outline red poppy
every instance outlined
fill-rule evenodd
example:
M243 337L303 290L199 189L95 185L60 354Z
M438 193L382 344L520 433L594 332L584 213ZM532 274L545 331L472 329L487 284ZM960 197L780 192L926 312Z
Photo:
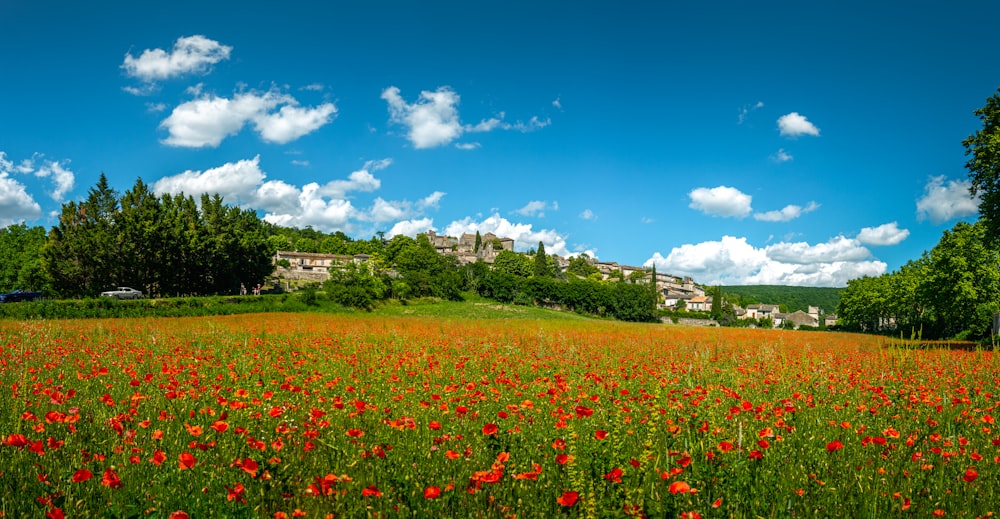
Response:
M605 474L604 479L617 483L621 483L623 479L621 479L624 473L622 469L616 467L616 468L612 469L609 473Z
M4 440L4 445L22 448L28 445L29 443L26 437L22 434L11 434Z
M102 476L102 480L101 485L116 489L121 487L121 483L119 478L115 471L110 468L107 468Z
M256 477L257 472L259 467L257 462L250 458L246 458L242 460L240 466L241 470L247 473L252 477Z
M224 433L229 427L227 422L223 421L216 421L209 427L219 433Z
M574 491L567 491L557 498L557 503L561 505L566 507L570 507L574 506L577 502L579 498L579 493Z
M433 421L429 422L428 427L433 430L440 430L442 426L440 422L436 421Z
M181 470L184 470L193 468L197 462L197 460L191 453L184 452L179 455L179 466Z
M177 511L173 512L170 514L168 519L189 519L189 516L185 511Z
M360 429L354 428L350 429L348 429L345 434L350 437L358 438L364 436L364 431Z
M440 488L436 486L430 486L426 487L423 494L425 499L434 499L440 496L441 492Z
M583 406L577 406L575 409L576 415L580 418L584 418L592 416L594 411L590 408Z
M559 465L564 465L573 461L574 457L572 455L564 454L565 453L556 455L555 460Z
M599 430L595 431L594 436L597 440L603 440L607 438L608 434L608 432L603 430Z
M158 466L162 464L166 460L166 456L164 452L160 450L155 450L153 456L150 460L154 465Z
M227 501L235 501L239 503L246 503L244 495L245 491L245 487L240 483L236 483L232 488L224 485L224 487L227 491Z
M380 497L383 495L381 491L375 485L371 485L362 490L362 495L365 497L371 496L376 497Z
M974 481L978 478L978 473L974 468L969 468L964 474L962 478L965 482L970 483Z
M78 483L86 481L92 478L93 475L92 472L86 469L80 469L73 474L72 480L74 483Z
M45 513L46 519L64 519L65 516L61 508L53 508L49 510Z
M482 431L483 435L495 435L498 431L498 426L492 423L488 423L483 426Z
M672 494L676 494L687 493L691 491L691 487L688 483L681 481L676 481L669 486L668 491Z
M835 440L826 445L826 450L829 452L834 452L844 448L844 445L839 440Z

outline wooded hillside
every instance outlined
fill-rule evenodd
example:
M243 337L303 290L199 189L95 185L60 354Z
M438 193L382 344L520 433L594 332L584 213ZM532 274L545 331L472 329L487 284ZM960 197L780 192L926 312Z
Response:
M825 312L829 314L836 313L842 288L781 286L775 285L750 285L748 286L721 286L723 294L738 296L744 307L748 300L752 303L759 303L785 305L790 313L798 310L807 311L808 306L818 306Z

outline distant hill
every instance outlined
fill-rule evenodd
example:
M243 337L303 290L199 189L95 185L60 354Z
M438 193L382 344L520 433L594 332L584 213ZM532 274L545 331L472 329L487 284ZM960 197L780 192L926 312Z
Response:
M721 286L722 292L728 295L734 295L747 299L751 299L759 303L786 305L789 312L793 312L797 310L807 311L808 305L821 307L824 312L829 314L836 313L842 288L781 286L777 285L753 285L751 286Z

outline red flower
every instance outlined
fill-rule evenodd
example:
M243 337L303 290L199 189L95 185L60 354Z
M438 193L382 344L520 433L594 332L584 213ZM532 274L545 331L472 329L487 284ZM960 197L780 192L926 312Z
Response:
M495 435L498 431L498 426L492 423L488 423L483 426L482 431L483 435Z
M442 426L440 422L436 421L433 421L429 422L428 427L433 430L440 430Z
M976 480L979 474L975 469L969 468L965 473L962 478L965 482L970 483Z
M603 479L617 483L621 483L622 481L623 472L622 469L616 467L610 472L605 475Z
M257 462L250 458L246 458L242 460L240 466L241 470L247 473L252 477L256 477L257 471L259 467Z
M376 485L372 485L362 490L362 495L365 497L372 496L376 497L380 497L383 495L381 491L380 492Z
M594 436L597 440L603 440L608 437L608 432L603 430L599 430L595 431Z
M80 469L73 474L72 480L74 483L78 483L86 481L92 478L93 476L92 472L86 469Z
M578 406L574 409L578 417L581 418L589 417L593 415L593 409L583 406Z
M227 422L223 421L216 421L209 427L219 433L224 433L229 427Z
M168 519L189 519L189 515L186 512L178 510L178 511L173 512L169 515Z
M564 454L559 454L555 457L555 461L559 464L564 465L574 460L574 456L566 454L562 453Z
M164 452L160 450L155 450L153 456L150 460L154 465L158 466L162 464L166 460L166 456Z
M676 481L670 485L668 489L671 494L676 494L687 493L691 491L691 487L688 483L681 481Z
M22 448L28 445L29 443L26 437L22 434L10 434L4 441L4 445Z
M53 508L48 510L45 515L47 519L64 519L64 515L63 511L59 508Z
M354 428L346 430L346 434L347 436L357 438L364 436L364 431L360 429Z
M227 491L227 501L235 501L239 503L244 503L246 502L243 494L245 493L245 487L240 483L236 483L232 488L224 485L224 487Z
M570 507L574 506L577 502L579 498L579 493L574 491L567 491L557 498L557 503L561 505L566 507Z
M839 440L835 440L826 445L826 450L829 452L834 452L844 448L844 446Z
M425 499L434 499L440 496L441 492L440 488L436 486L430 486L426 487L423 494Z
M115 471L110 468L107 468L102 476L102 480L101 484L110 488L116 489L121 487L121 483L119 478Z
M197 462L197 460L191 453L184 452L179 455L179 466L181 470L184 470L193 468Z

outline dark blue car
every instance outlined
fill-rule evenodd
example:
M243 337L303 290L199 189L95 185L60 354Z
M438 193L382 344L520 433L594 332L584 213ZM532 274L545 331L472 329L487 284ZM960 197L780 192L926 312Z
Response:
M42 298L42 293L37 292L26 291L19 289L9 293L0 294L0 303L12 302L31 301Z

